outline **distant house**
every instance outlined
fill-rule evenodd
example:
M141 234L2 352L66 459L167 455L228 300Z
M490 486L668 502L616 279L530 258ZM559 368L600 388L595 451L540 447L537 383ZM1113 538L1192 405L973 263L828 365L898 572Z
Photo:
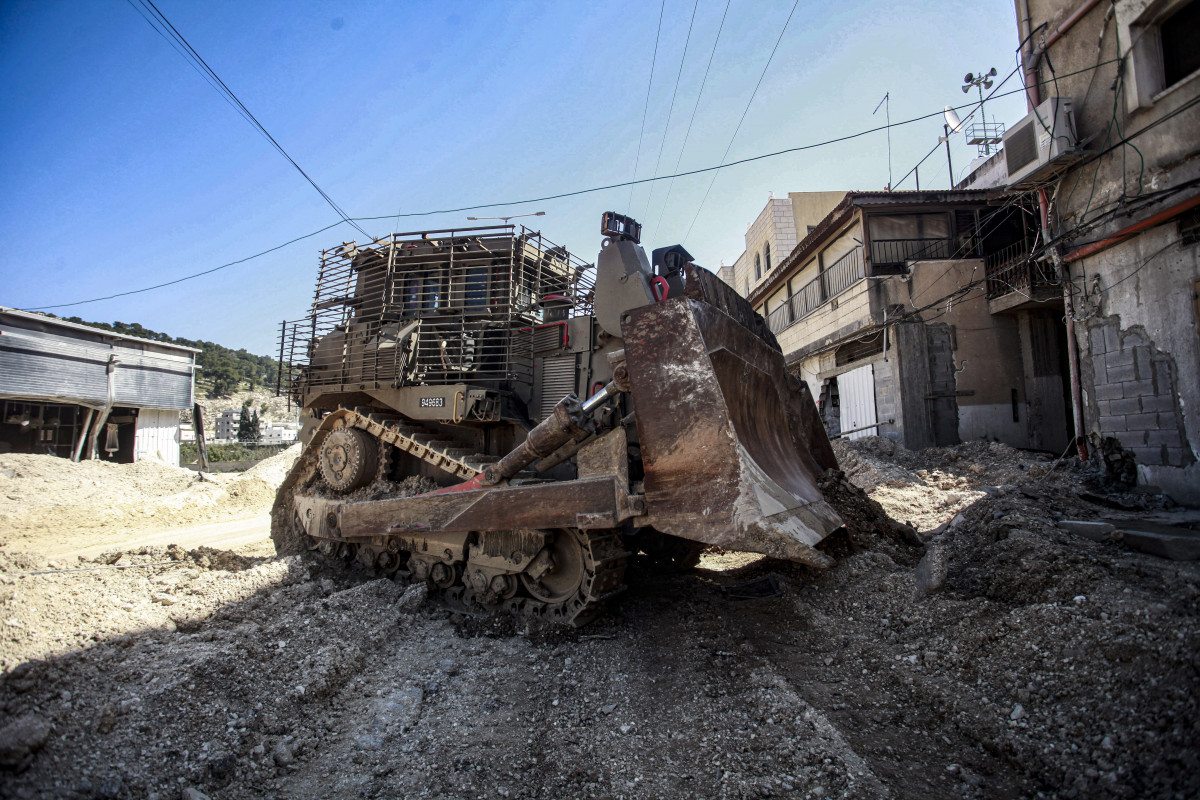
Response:
M274 445L289 444L295 442L298 438L301 428L300 423L264 423L260 428L259 443L265 445Z
M175 465L179 464L180 411L192 408L197 349L110 332L41 315L0 307L0 452L42 453L74 458L94 458L127 463L148 457Z
M214 440L221 441L237 441L242 413L240 409L227 409L220 412L215 422L214 431Z

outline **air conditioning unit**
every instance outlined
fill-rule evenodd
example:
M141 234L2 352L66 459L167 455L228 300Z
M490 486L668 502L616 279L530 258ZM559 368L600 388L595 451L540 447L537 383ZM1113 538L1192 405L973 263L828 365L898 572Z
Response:
M1071 99L1052 97L1043 102L1031 113L1004 133L1003 142L1010 189L1023 189L1045 184L1079 161L1082 155L1077 146L1078 139Z

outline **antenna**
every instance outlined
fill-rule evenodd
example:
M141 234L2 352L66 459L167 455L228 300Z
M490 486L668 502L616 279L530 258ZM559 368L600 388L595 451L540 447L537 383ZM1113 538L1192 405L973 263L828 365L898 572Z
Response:
M892 184L892 157L890 139L890 102L889 100L890 92L888 92L872 112L873 116L878 110L880 106L884 106L885 108L887 139L888 149L888 170L889 178L886 190L890 191Z
M947 105L944 112L945 121L950 133L956 133L961 130L963 123L956 112L951 106Z

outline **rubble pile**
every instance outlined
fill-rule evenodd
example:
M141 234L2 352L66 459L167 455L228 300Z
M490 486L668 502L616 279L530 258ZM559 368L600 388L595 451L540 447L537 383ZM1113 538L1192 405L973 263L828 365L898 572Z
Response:
M836 445L845 470L825 473L823 488L850 528L832 569L817 570L746 554L709 552L692 574L631 569L629 589L609 612L581 630L539 627L467 616L428 601L424 584L374 579L354 566L335 569L298 558L249 558L218 550L144 547L68 563L6 547L0 557L0 781L13 797L36 798L468 797L990 798L1174 798L1200 795L1200 769L1194 743L1200 736L1200 562L1168 560L1132 550L1118 533L1148 515L1128 507L1164 506L1154 495L1111 486L1086 466L979 442L915 454L871 439Z

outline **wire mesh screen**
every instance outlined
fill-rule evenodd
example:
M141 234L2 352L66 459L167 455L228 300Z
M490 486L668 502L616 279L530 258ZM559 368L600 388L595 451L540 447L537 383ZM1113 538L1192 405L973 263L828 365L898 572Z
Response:
M349 390L467 382L493 386L513 382L532 383L531 327L545 320L543 307L568 308L571 315L591 315L595 269L534 231L510 225L491 227L392 234L362 246L350 241L321 254L312 308L306 318L282 323L280 341L281 389L300 393L315 387Z

